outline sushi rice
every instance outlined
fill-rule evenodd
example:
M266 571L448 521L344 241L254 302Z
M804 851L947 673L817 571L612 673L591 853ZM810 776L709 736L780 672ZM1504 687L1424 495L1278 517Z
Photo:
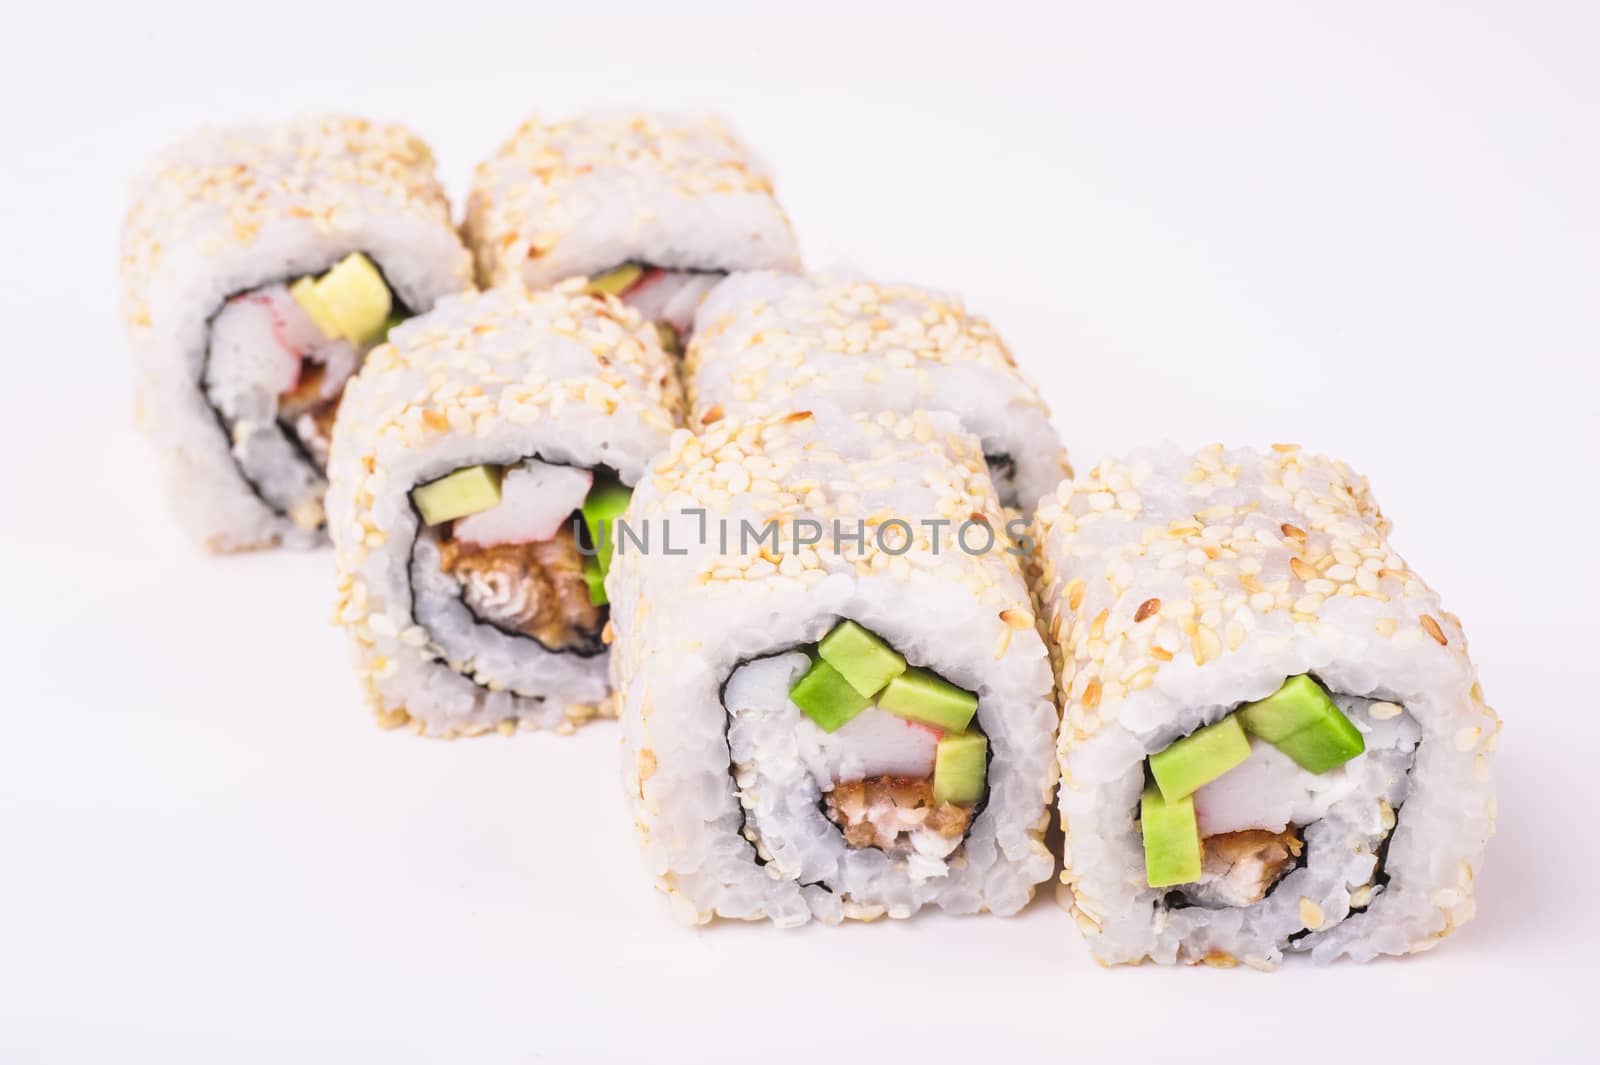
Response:
M1043 599L1062 698L1060 815L1065 839L1064 899L1101 961L1275 965L1288 950L1326 961L1425 951L1473 916L1473 883L1495 818L1490 759L1500 723L1483 699L1459 622L1388 544L1389 527L1363 480L1342 464L1283 445L1264 452L1213 447L1189 455L1170 447L1105 461L1045 499L1037 514ZM1148 886L1139 820L1146 758L1308 673L1326 688L1364 742L1364 752L1328 773L1310 774L1255 737L1246 763L1224 773L1193 796L1207 847L1207 872L1200 882L1173 889ZM1211 845L1244 828L1259 842L1286 824L1295 837L1273 863L1259 844L1249 853L1217 856L1232 872L1213 867Z
M486 286L517 278L536 288L574 277L612 276L606 288L679 336L688 333L697 303L725 272L740 269L798 269L798 256L790 223L775 198L772 175L722 119L712 115L682 115L644 111L600 111L554 122L531 117L476 171L468 200L464 233L476 259L479 281Z
M585 647L558 648L486 618L462 575L447 571L448 554L468 540L491 544L507 540L507 526L539 523L538 540L565 528L596 470L612 471L625 486L639 481L678 424L681 400L673 368L649 325L615 299L585 294L581 282L535 293L516 285L446 299L431 313L402 324L350 384L336 427L328 502L339 577L336 617L352 637L362 678L379 723L443 737L530 728L566 729L610 712L606 655L597 632ZM434 528L425 527L413 491L457 471L487 465L506 468L501 507ZM553 594L548 580L523 590L501 570L482 574L486 605L526 607L525 598ZM541 493L566 491L577 478L577 496L562 496L552 515L535 515ZM530 488L526 499L513 490L517 482Z
M1003 504L1030 511L1039 498L1071 474L1067 453L1051 423L1049 409L989 321L969 313L957 298L910 285L880 283L849 277L795 277L773 272L749 272L728 277L701 305L684 365L691 426L708 426L720 418L831 406L846 412L948 410L980 438Z
M341 385L366 351L325 338L283 287L295 279L323 274L356 252L374 265L399 307L426 311L438 298L471 286L470 259L451 225L450 210L427 145L403 127L339 115L196 131L161 153L135 184L122 235L122 313L135 352L138 424L160 454L169 497L182 525L203 545L218 552L286 543L306 546L322 539L326 430ZM301 412L284 408L288 391L305 392L320 424L308 425Z
M626 520L650 531L654 551L620 550L608 580L616 638L612 661L624 732L624 775L649 870L685 920L768 919L780 925L909 914L930 903L952 913L1015 913L1055 866L1042 838L1056 768L1052 752L1056 718L1049 665L1016 555L1002 536L986 551L962 549L956 527L1004 530L1006 519L985 469L980 443L947 414L866 415L796 411L766 418L719 420L698 436L680 431L636 492ZM832 631L841 619L855 620L906 659L977 695L975 722L989 745L986 793L953 851L921 833L927 806L857 808L875 801L863 777L925 770L930 748L912 730L873 708L831 734L817 727L790 698L792 685L810 662L800 650ZM906 849L853 844L823 810L826 802L853 815L852 832L907 836ZM850 533L861 518L869 527L863 546L824 531L818 544L794 542L808 519L826 530L837 518ZM758 548L737 538L746 526L782 534ZM881 541L872 533L898 518L914 533ZM918 824L889 825L883 818L902 815Z

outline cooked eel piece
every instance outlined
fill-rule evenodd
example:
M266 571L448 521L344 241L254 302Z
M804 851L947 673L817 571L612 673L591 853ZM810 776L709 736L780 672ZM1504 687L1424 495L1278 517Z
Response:
M1203 840L1202 876L1200 882L1182 887L1182 892L1192 903L1204 906L1226 907L1249 906L1263 899L1283 876L1293 868L1304 847L1297 829L1291 826L1280 833L1252 829L1210 836Z
M279 418L290 426L321 469L326 467L333 426L349 375L346 371L336 377L326 366L309 362L294 389L279 397Z
M583 559L570 524L564 524L552 538L541 542L479 546L444 537L439 544L441 568L461 582L464 603L480 620L509 632L529 636L549 650L593 653L600 648L600 630L604 622L603 609L591 602L583 571Z
M881 776L839 783L825 796L827 817L841 827L847 843L853 848L876 847L899 856L911 851L938 858L946 857L959 846L971 822L973 806L934 800L931 779Z

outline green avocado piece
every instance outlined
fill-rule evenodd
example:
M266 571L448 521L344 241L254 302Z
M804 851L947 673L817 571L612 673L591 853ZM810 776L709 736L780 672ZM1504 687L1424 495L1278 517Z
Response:
M387 342L392 331L407 320L408 316L396 310L392 310L388 316L385 324L382 336L383 340Z
M906 660L875 635L853 621L845 620L836 625L820 642L818 648L821 658L835 668L861 695L873 697L894 678L906 670Z
M592 545L598 548L598 554L590 557L595 559L602 577L607 573L615 551L615 520L625 512L631 499L632 489L611 478L597 475L581 507L581 513Z
M1152 887L1166 887L1199 881L1202 869L1202 843L1192 796L1174 800L1165 799L1159 787L1151 785L1144 790L1141 800L1141 827L1148 885Z
M676 329L670 324L663 322L657 322L655 326L658 338L665 353L675 356L683 355L682 346L682 338Z
M880 708L902 717L932 725L946 732L963 732L972 719L978 706L978 696L946 681L929 670L909 668L890 679L877 700Z
M948 733L937 742L933 783L933 793L935 802L976 803L981 799L985 791L987 760L987 739L982 733Z
M1326 773L1364 752L1364 739L1354 724L1337 707L1330 704L1328 713L1311 724L1273 744L1302 768L1316 774Z
M1337 710L1329 693L1308 675L1297 675L1286 680L1276 692L1264 699L1246 704L1238 711L1240 722L1246 730L1266 741L1274 744L1327 715Z
M606 574L601 568L597 556L585 556L583 562L584 576L590 601L593 606L607 605L609 601L604 585Z
M377 339L384 333L392 305L392 296L378 269L366 256L358 252L348 255L316 282L315 291L318 299L337 327L339 335L357 344L364 344Z
M1364 752L1364 739L1351 721L1340 711L1329 693L1308 675L1298 675L1285 681L1278 691L1265 699L1244 705L1236 715L1248 731L1280 749L1304 769L1320 775Z
M1163 750L1149 757L1150 768L1163 797L1170 801L1181 799L1245 761L1250 755L1249 740L1235 715L1230 716L1176 741Z
M497 466L479 465L459 469L443 477L413 489L411 496L426 525L433 526L492 508L500 502L502 470Z
M591 276L588 281L588 286L591 290L615 296L620 296L633 286L643 274L644 269L641 264L630 262Z
M824 731L832 733L863 711L872 702L869 698L860 694L839 672L826 662L817 661L790 691L789 698Z

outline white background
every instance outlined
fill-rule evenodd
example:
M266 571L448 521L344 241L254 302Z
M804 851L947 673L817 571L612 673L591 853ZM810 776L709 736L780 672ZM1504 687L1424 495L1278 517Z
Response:
M8 6L0 71L3 350L0 641L0 1061L569 1061L578 1058L847 1061L1202 1060L1550 1060L1591 1051L1596 920L1596 486L1600 336L1600 16L1586 3L1080 4L731 5L719 12L684 3L366 5L278 1L260 8L220 3ZM1504 715L1499 832L1480 882L1480 918L1431 955L1361 967L1288 964L1277 973L1097 969L1048 890L1018 918L919 919L784 933L762 926L680 929L642 877L617 785L617 729L440 744L371 727L334 629L327 552L204 558L181 539L156 498L154 464L129 427L128 361L115 313L115 243L127 179L152 149L194 123L338 108L407 121L435 144L451 191L525 113L624 102L723 109L773 164L809 260L954 289L995 320L1045 391L1078 464L1150 440L1304 443L1367 471L1405 553L1466 623L1488 696Z

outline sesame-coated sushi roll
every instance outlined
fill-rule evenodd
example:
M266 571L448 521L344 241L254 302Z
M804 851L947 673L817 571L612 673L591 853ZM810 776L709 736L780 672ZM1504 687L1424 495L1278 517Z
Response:
M1056 719L1048 657L979 443L946 414L851 416L829 411L717 422L698 438L682 432L639 487L619 537L608 588L615 602L614 672L625 736L625 779L649 868L686 920L769 919L780 925L911 914L930 902L953 913L1015 913L1055 866L1042 840L1056 768L1052 749Z
M571 726L608 712L606 571L614 549L609 527L676 426L680 400L672 361L648 322L612 298L586 294L579 283L535 294L516 286L444 299L434 311L400 326L351 383L339 416L331 466L329 513L339 575L337 616L355 642L359 669L380 724L443 736Z
M1309 952L1318 962L1426 950L1473 915L1473 883L1495 815L1489 764L1499 724L1482 697L1459 622L1388 544L1389 527L1362 479L1342 464L1279 445L1267 453L1214 447L1189 455L1170 448L1103 463L1042 501L1038 513L1043 599L1063 696L1060 809L1065 838L1064 896L1102 961L1274 965L1286 951Z
M428 146L404 128L342 116L197 131L162 153L135 184L122 238L123 311L136 356L140 427L159 449L170 496L184 526L205 546L220 552L286 542L302 545L321 539L329 436L345 383L395 323L470 285L470 258L456 235Z
M595 289L620 297L663 328L663 341L673 348L690 328L696 304L726 272L742 269L797 269L798 257L790 223L775 198L771 175L726 123L714 116L619 111L584 114L558 123L529 118L476 172L467 208L465 234L477 261L479 279L485 286L517 278L536 288L578 276L588 277Z
M955 414L983 443L987 462L1003 504L1028 509L1072 472L1044 401L1017 365L1006 345L986 319L968 313L958 299L917 287L844 278L806 278L759 272L735 275L716 287L701 306L684 367L691 427L710 425L720 418L831 406L847 412L945 410Z

